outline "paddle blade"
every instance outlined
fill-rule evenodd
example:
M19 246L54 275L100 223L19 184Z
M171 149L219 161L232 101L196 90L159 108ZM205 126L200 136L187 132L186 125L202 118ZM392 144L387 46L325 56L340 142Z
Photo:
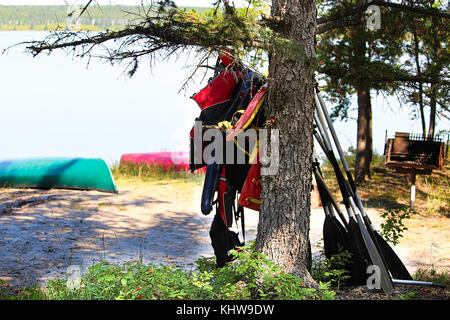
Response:
M375 266L379 268L379 282L382 289L386 295L390 295L393 290L393 283L382 256L381 255L365 226L363 220L359 214L355 215L358 222L358 225L361 231L365 247L366 247L370 257L371 265ZM351 205L354 207L354 204Z
M349 251L351 254L351 262L349 266L350 279L349 284L360 285L366 284L367 278L366 271L370 261L368 253L363 243L364 243L360 229L357 223L353 218L349 218Z
M375 237L376 241L380 248L380 250L386 262L388 268L394 278L404 280L412 280L412 277L408 271L405 266L395 252L387 242L376 232L374 232Z
M332 216L331 218L334 222L336 226L340 231L341 233L346 235L346 240L347 238L347 231L346 229L339 220L336 216Z
M323 228L324 248L325 256L328 258L341 252L344 250L348 249L347 239L346 235L345 230L340 229L339 227L333 219L333 218L327 215L325 218Z

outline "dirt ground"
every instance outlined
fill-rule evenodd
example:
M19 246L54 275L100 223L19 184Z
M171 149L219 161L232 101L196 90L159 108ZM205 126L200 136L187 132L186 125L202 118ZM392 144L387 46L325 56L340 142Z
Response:
M115 264L141 258L144 263L165 263L176 264L189 268L195 268L194 261L203 256L212 256L213 252L210 244L209 229L213 214L204 217L200 212L201 185L191 183L141 182L137 184L118 181L119 194L111 194L92 191L14 189L0 189L0 280L5 281L2 286L5 291L35 284L41 285L53 277L65 277L68 266L77 265L84 269L95 263L105 260ZM419 267L433 267L437 269L450 269L450 223L448 218L415 216L405 224L409 229L395 250L412 274ZM313 254L318 253L317 242L322 238L323 210L319 208L311 210L311 235ZM246 210L246 240L255 239L257 230L258 212ZM381 222L377 210L369 208L368 213L376 225Z

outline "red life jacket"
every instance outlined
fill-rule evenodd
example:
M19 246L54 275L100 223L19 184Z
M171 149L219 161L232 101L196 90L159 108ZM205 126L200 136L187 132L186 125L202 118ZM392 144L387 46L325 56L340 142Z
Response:
M238 205L257 211L261 210L260 209L261 177L261 165L259 162L252 164L245 181L238 201Z

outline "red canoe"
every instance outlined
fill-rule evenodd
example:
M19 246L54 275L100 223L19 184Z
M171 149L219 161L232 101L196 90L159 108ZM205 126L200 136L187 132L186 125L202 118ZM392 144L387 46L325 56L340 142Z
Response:
M169 166L172 170L179 171L190 171L189 162L189 152L153 152L149 153L136 153L124 154L121 156L120 163L122 164L126 163L141 164L149 164L160 165L163 169L167 169Z

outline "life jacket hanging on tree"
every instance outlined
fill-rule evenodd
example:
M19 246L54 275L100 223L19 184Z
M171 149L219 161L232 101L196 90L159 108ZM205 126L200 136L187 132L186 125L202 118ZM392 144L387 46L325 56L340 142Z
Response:
M223 128L230 128L239 120L239 116L244 113L244 111L260 88L263 83L264 79L261 75L255 72L247 70L237 70L238 64L234 64L229 61L230 56L219 56L226 64L228 68L221 72L214 78L205 87L192 97L197 103L201 110L200 114L196 121L200 121L202 126L208 125L214 126L227 123ZM190 133L190 168L192 172L206 165L203 159L195 159L197 148L201 148L202 154L204 149L212 142L202 140L202 145L195 145L194 140L194 135L199 134L203 137L204 128L202 127L201 132L194 132L200 128L193 127Z
M226 167L222 166L222 171L219 180L217 190L217 199L218 209L221 217L225 225L228 227L228 220L225 211L225 197L224 197L227 191L227 185L225 172L225 168Z
M232 127L229 134L227 135L226 140L229 141L237 135L243 131L248 128L255 118L262 106L265 100L267 93L268 89L268 85L266 82L259 90L250 102L237 123Z
M231 70L224 70L206 86L191 98L197 103L201 110L199 117L194 120L200 121L202 126L207 125L216 125L221 121L223 121L230 107L238 94L242 75L239 71ZM199 128L194 127L190 130L190 168L192 172L202 167L207 166L203 159L195 159L196 149L201 148L201 153L203 156L203 151L211 142L202 140L201 146L194 145L194 136L197 134L203 136L203 126L200 133L194 131Z
M224 115L226 114L231 104L233 99L237 92L236 92L239 88L238 84L242 77L242 75L239 71L231 70L226 70L222 72L215 78L203 89L191 98L196 101L201 110L199 118L202 122L203 125L214 125L223 120Z
M243 186L242 191L238 200L238 205L247 208L257 211L261 210L260 209L260 204L261 182L261 165L259 162L251 165L249 172Z
M241 64L232 59L231 55L219 55L214 76L202 90L192 96L192 99L196 101L201 110L200 115L196 120L202 124L200 128L197 122L190 132L191 151L190 156L190 167L192 172L206 166L206 172L201 201L201 210L204 215L210 214L215 204L216 210L210 230L211 243L216 257L216 263L220 267L233 258L227 253L232 249L245 244L244 206L255 209L259 210L259 207L244 202L244 205L236 201L237 195L245 190L246 194L255 194L248 191L250 187L255 188L250 183L245 187L249 175L254 176L258 174L257 170L250 174L250 170L255 167L251 163L251 143L257 144L258 137L244 137L244 141L238 142L234 137L251 126L256 129L264 122L264 117L260 110L264 100L268 85L263 86L264 78L257 73L243 68ZM216 151L212 151L209 159L203 159L206 148L212 141L203 141L203 131L212 127L222 128L218 131L223 137L214 136L213 139L222 138L225 143L223 153L224 159L215 159ZM232 226L233 214L237 225L239 219L241 223L243 242L240 242L238 234L228 229ZM228 150L233 150L234 162L226 163ZM194 137L201 133L201 143L194 143ZM237 161L239 152L244 154L245 162ZM245 200L259 199L259 193L251 197L246 195ZM202 159L195 159L194 156L199 156L201 153ZM230 139L226 139L227 134L231 135Z

